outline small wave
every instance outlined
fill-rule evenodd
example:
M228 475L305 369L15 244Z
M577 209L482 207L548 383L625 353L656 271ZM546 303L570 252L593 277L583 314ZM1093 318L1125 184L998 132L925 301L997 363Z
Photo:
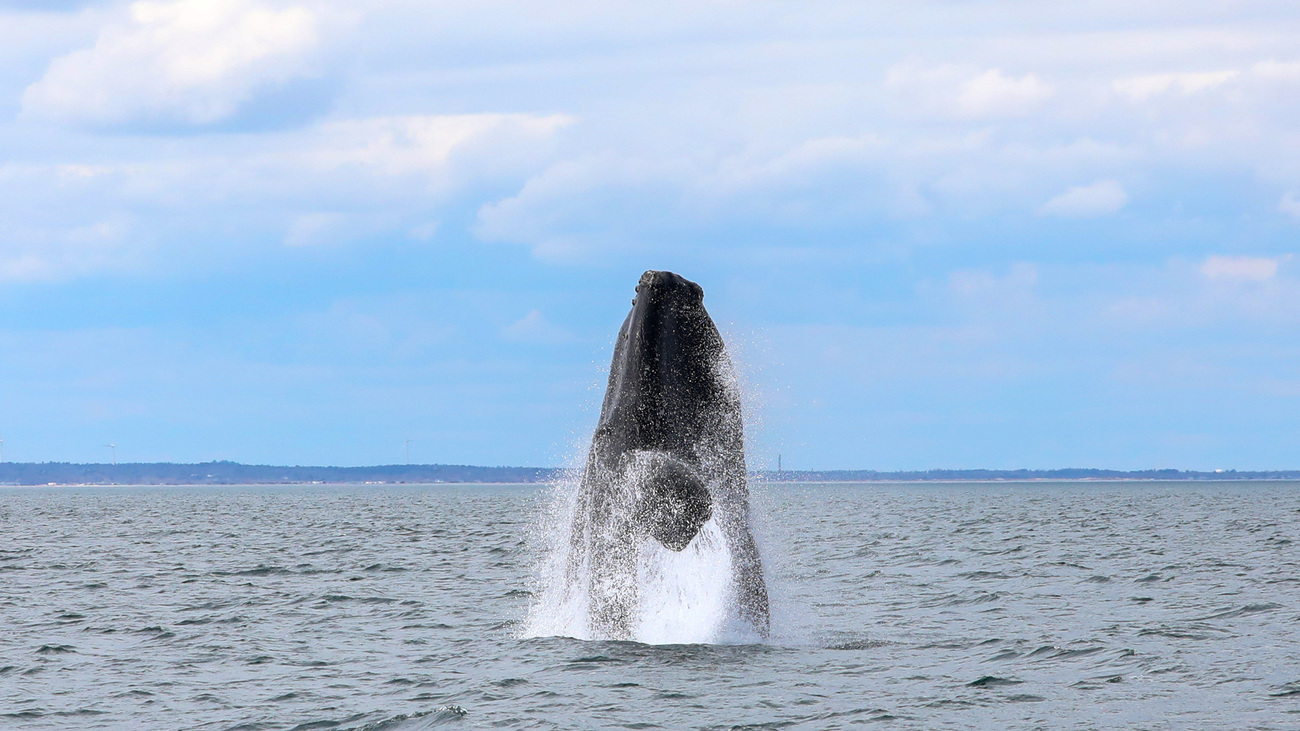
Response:
M1030 694L1017 694L1006 697L1006 702L1041 702L1046 700L1046 697Z
M53 645L41 645L36 651L37 654L51 654L74 653L76 649L72 646L59 644Z
M964 708L969 708L976 705L973 701L958 699L940 699L924 704L928 707L935 708L953 707Z
M1282 605L1275 603L1263 603L1261 604L1249 604L1236 608L1228 608L1202 618L1199 618L1195 621L1204 621L1208 620L1232 618L1263 612L1271 611L1282 607Z
M976 580L997 579L1006 579L1010 578L1007 574L997 571L976 570L976 571L958 573L958 577Z
M1198 625L1187 627L1177 627L1165 626L1143 629L1136 632L1140 636L1159 636L1173 639L1204 640L1221 638L1225 635L1225 631L1214 627L1203 625Z
M1092 570L1090 567L1077 563L1066 561L1057 561L1046 564L1050 566L1062 566L1084 570Z
M990 675L986 675L979 678L966 684L969 687L994 687L1016 685L1022 684L1022 681Z
M568 661L571 663L623 663L627 662L626 660L603 655L594 655L596 656L582 657Z
M1118 684L1124 682L1124 677L1121 675L1109 675L1081 680L1072 684L1072 687L1083 689L1093 689L1098 688L1105 684Z
M1300 696L1300 680L1296 680L1279 686L1277 691L1269 694L1270 696L1275 698Z
M388 718L371 722L347 731L419 731L448 723L459 721L468 715L468 711L459 705L443 705L432 711L417 712L412 714L401 714Z
M293 727L288 731L313 731L316 729L332 729L341 726L342 724L354 722L363 718L365 714L358 714L349 717L341 721L335 721L326 719L304 722Z
M861 640L853 640L827 645L825 649L846 651L875 649L886 646L890 643L879 640L859 639Z
M934 607L940 607L970 605L977 605L996 601L1004 596L1001 592L991 591L975 591L973 595L953 594L946 594L920 602L918 606L929 608Z
M224 571L220 570L212 571L210 575L219 576L260 576L293 574L291 570L281 567L273 566L260 565L254 568L245 569L233 571Z
M1089 647L1073 649L1063 650L1056 654L1054 658L1064 659L1084 656L1093 654L1102 650L1102 647Z

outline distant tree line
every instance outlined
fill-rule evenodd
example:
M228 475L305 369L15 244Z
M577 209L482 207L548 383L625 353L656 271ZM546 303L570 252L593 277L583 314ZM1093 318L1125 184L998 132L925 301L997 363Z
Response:
M303 484L307 483L386 484L470 483L543 483L557 479L568 471L560 468L528 467L492 467L461 465L387 465L356 467L248 465L227 461L191 464L163 463L82 464L74 463L0 463L0 485L88 484L101 485ZM1048 470L941 470L913 471L835 470L759 471L752 474L753 480L769 482L987 481L1044 480L1300 480L1300 470L1199 472L1169 469L1132 471L1072 468Z
M1233 470L1195 471L1167 469L1133 470L1129 471L1088 468L1063 468L1047 470L938 469L923 471L891 471L858 470L764 471L755 474L762 481L811 482L929 481L1100 480L1300 480L1300 470L1244 471Z
M459 465L388 465L357 467L247 465L226 460L193 464L161 463L80 464L76 463L0 463L0 484L20 485L81 484L165 485L174 484L292 484L315 483L535 483L553 480L561 471L554 468L490 467Z

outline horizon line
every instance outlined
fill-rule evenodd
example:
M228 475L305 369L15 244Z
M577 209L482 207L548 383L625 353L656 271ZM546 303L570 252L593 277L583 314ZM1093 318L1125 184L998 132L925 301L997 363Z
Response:
M47 468L58 467L112 469L117 468L226 466L230 467L287 470L359 470L456 469L534 471L554 472L573 471L581 468L568 466L504 465L479 465L463 463L389 463L354 465L245 463L232 460L214 460L198 462L151 461L147 462L79 462L50 460L38 462L0 461L0 469L13 468ZM1127 474L1158 473L1204 474L1273 474L1292 473L1300 477L1300 468L1272 468L1250 469L1229 468L1211 469L1189 469L1174 467L1122 468L1069 466L1065 467L1038 468L946 467L890 469L866 468L757 468L748 470L752 474L805 474L866 473L884 475L952 473L1046 473L1077 472Z

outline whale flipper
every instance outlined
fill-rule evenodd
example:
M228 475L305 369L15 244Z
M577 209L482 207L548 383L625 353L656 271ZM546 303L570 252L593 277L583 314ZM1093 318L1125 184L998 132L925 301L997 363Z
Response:
M634 450L625 454L622 479L635 491L632 497L639 509L632 522L664 546L676 552L685 549L712 515L712 498L699 475L682 461L665 452Z

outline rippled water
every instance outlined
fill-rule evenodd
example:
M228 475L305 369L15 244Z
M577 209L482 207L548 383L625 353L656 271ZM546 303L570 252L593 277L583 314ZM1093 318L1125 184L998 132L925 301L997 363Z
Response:
M656 645L519 637L532 583L529 532L546 499L536 488L488 486L257 488L0 488L0 729L122 729L821 728L1226 729L1300 728L1300 484L1034 484L768 486L755 490L774 599L776 637L767 645Z

